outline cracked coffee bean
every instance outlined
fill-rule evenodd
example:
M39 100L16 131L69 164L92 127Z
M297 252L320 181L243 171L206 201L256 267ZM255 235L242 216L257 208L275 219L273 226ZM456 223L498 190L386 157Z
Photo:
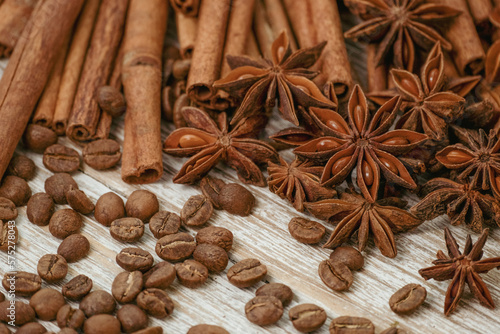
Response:
M122 330L126 333L131 333L146 328L148 325L149 319L146 313L142 309L135 305L131 304L123 305L118 311L116 317L121 322Z
M73 308L69 305L63 305L59 310L57 314L56 319L57 323L60 328L69 328L77 330L81 329L85 320L85 316L82 310Z
M330 260L325 260L320 263L318 270L319 275L324 284L330 288L336 291L344 291L349 289L353 282L353 277L351 271L345 264L329 259Z
M10 200L6 198L2 197L0 197L0 220L2 220L7 221L16 219L18 215L18 211L14 203Z
M116 306L116 302L113 296L109 293L103 290L97 290L90 293L82 299L78 307L84 312L87 317L91 317L98 314L112 314L115 310Z
M266 276L267 272L267 268L265 265L261 264L259 260L255 259L245 259L233 265L228 271L227 275L229 282L234 285L240 288L244 288L252 286L262 280Z
M156 244L155 251L159 257L166 261L170 261L175 262L184 260L192 255L196 247L196 243L191 235L183 232L165 236L158 240Z
M290 309L289 314L290 319L293 325L298 331L303 332L311 332L316 330L320 328L325 322L327 317L326 313L324 309L316 305L312 304L300 304Z
M168 262L159 262L149 270L143 275L144 285L145 288L154 288L165 289L172 284L175 279L176 275L176 271L174 266Z
M227 267L228 261L228 256L225 250L218 246L209 244L201 244L196 247L193 253L193 258L207 267L207 269L211 272L217 273L223 271Z
M17 244L18 240L18 230L16 226L11 224L7 221L0 220L0 251L2 251L7 252L7 251L12 249L12 245L13 245Z
M187 334L230 334L228 331L223 328L219 326L205 324L202 324L191 327L188 331Z
M84 328L83 326L84 333L96 333L117 334L121 334L121 325L118 319L111 315L107 314L97 314L90 317L84 323Z
M47 254L42 256L38 262L37 271L40 277L46 281L50 283L59 281L65 278L68 271L68 266L67 262L63 256L56 254Z
M341 334L346 332L360 334L374 334L375 331L373 323L369 319L359 317L341 316L342 317L335 318L332 322L329 328L330 334Z
M220 210L223 208L219 200L219 194L221 189L225 184L225 182L217 178L209 176L205 176L200 182L200 188L204 196L209 199L215 209Z
M79 155L77 151L71 148L59 144L55 144L46 148L43 155L43 163L46 168L55 173L70 173L75 171L79 169L80 163L80 159Z
M233 240L233 235L231 231L225 228L221 227L213 226L209 226L198 231L196 235L196 240L197 244L210 244L218 246L222 248L227 252L232 248Z
M83 191L71 187L66 193L66 199L71 208L80 213L86 215L92 213L95 207L93 203Z
M118 302L123 304L133 302L137 296L141 291L143 287L143 275L141 271L137 271L130 272L126 271L117 275L114 280L112 284L111 291L114 297Z
M426 298L427 294L426 289L420 285L412 283L404 286L392 295L389 301L390 308L396 313L401 314L410 314L414 312L419 307L423 304Z
M15 326L21 326L27 323L35 321L35 312L32 307L28 304L24 302L19 301L15 301L14 304L16 315L14 322ZM12 320L9 317L10 313L11 301L6 300L0 303L0 321L7 323Z
M93 281L85 275L81 274L72 279L68 282L62 287L62 293L66 298L74 300L80 300L86 296L91 290L93 286Z
M103 170L111 168L118 164L121 158L120 145L115 141L111 139L101 139L88 143L84 148L82 152L83 159L86 164L93 168L97 170Z
M189 259L181 263L177 263L175 266L176 274L178 279L181 284L189 288L197 288L204 284L208 277L208 269L202 264L195 260Z
M283 313L283 307L281 301L275 297L271 296L257 296L250 300L245 306L245 314L248 320L255 324L260 326L264 326L272 324L277 322L281 317Z
M137 297L136 301L137 305L147 313L152 316L159 318L163 318L167 316L171 315L174 309L174 305L172 301L168 295L164 290L154 288L150 288L142 291Z
M256 292L256 296L273 296L277 298L281 301L283 306L287 306L292 300L294 295L292 291L288 286L281 283L269 283L260 287Z
M293 238L302 243L308 244L312 244L319 243L323 237L327 229L321 224L315 221L310 220L300 217L295 217L289 222L288 227L290 233Z
M55 203L60 204L67 204L66 194L71 188L78 189L78 186L74 179L67 173L56 173L50 177L45 180L44 188L46 193L51 196Z
M37 193L32 196L28 202L26 211L29 221L36 225L40 226L44 226L48 224L53 214L55 209L55 205L52 197L45 193Z
M16 272L9 272L5 273L2 281L2 285L6 291L13 290L15 291L16 295L25 297L30 296L39 291L41 287L42 281L40 276L36 274L23 271L18 271Z
M173 234L177 233L181 225L181 221L180 217L176 214L171 212L165 211L159 211L151 217L149 223L149 227L151 231L155 238L159 239L167 235Z
M356 249L352 247L346 246L340 246L335 249L330 255L330 259L344 263L349 269L357 271L361 269L364 265L364 258L362 254Z
M200 226L204 224L209 220L212 215L213 211L213 206L211 202L203 195L198 195L194 196L191 196L188 200L184 205L181 211L180 216L183 223L188 226Z
M133 271L138 270L142 272L146 272L153 266L154 260L151 254L148 252L139 248L134 248L131 247L122 249L117 255L116 260L117 264L124 269L128 271Z
M129 217L118 219L112 222L110 228L110 233L113 238L118 241L131 243L139 240L143 236L145 227L143 222L141 219Z

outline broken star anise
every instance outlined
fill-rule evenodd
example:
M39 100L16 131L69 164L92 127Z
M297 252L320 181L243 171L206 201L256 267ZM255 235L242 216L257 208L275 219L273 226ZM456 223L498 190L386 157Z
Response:
M263 115L258 115L243 119L229 132L225 113L220 113L218 117L218 124L205 112L197 108L191 107L184 107L183 112L184 119L190 127L179 128L172 132L164 142L163 151L168 154L181 157L191 157L172 180L176 183L194 183L205 175L220 161L224 161L238 172L238 176L242 182L260 186L265 186L265 179L257 164L266 164L270 161L278 161L278 153L269 145L259 140L251 138L260 132L267 121L267 117Z
M467 283L471 291L481 304L494 309L494 303L487 286L479 275L500 266L500 257L481 259L483 254L482 250L486 242L489 230L485 228L478 240L473 245L470 235L468 235L465 244L463 254L460 252L458 244L448 228L445 228L445 239L448 252L448 257L440 249L437 253L437 260L433 261L434 266L419 270L419 274L425 279L434 279L438 281L442 281L452 279L446 294L444 306L444 313L447 317L456 308L463 294L465 285Z

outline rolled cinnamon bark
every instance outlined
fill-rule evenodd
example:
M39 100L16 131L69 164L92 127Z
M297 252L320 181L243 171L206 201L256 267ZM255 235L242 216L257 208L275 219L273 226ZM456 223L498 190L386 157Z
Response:
M83 0L64 1L56 0L45 0L39 4L35 10L21 37L20 41L15 49L0 81L0 141L2 147L0 154L0 179L1 179L9 163L13 153L25 129L35 105L41 94L65 39L69 36L72 27L83 5Z
M10 55L23 31L36 5L39 0L5 0L0 7L0 48L4 51L0 53L0 58L4 56L6 57Z
M297 50L297 44L295 40L294 34L289 22L285 9L281 0L257 0L257 2L262 2L264 6L265 12L273 33L273 41L277 38L282 31L286 31L289 38L290 46L293 51Z
M384 65L377 66L377 63L375 59L376 53L376 48L375 44L368 44L366 49L367 59L367 70L368 86L369 92L378 92L383 91L387 89L387 67Z
M161 176L163 171L162 158L162 148L160 127L161 121L162 52L164 37L167 26L168 6L165 0L131 0L124 39L124 52L122 74L122 78L127 105L127 111L125 117L125 127L121 174L124 181L128 183L149 183L158 180Z
M262 56L256 41L256 39L253 31L251 31L249 36L248 37L247 43L246 50L245 54L253 58L257 58Z
M471 15L476 26L480 29L484 31L489 24L489 15L493 10L493 6L491 0L468 0L468 6L470 10L470 15Z
M260 0L256 0L255 7L253 23L253 27L257 43L261 51L263 56L268 59L272 59L271 46L273 42L277 36L275 36L268 18L266 14L265 8L263 4Z
M170 0L171 5L177 13L178 12L183 13L183 14L188 16L195 17L198 15L200 4L200 0Z
M297 39L300 48L306 48L311 47L317 44L315 27L311 10L310 2L307 0L300 1L294 0L284 0L283 2L294 32L294 34Z
M192 58L196 41L197 30L198 26L198 19L194 17L187 16L180 12L176 12L176 18L177 34L180 47L180 56L184 59Z

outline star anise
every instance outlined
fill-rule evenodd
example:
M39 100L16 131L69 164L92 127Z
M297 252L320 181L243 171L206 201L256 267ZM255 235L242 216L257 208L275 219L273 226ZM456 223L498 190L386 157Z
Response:
M471 188L469 184L458 183L445 178L434 178L426 183L423 187L421 192L427 195L418 203L410 209L411 213L424 220L431 220L446 213L450 219L452 225L458 225L463 222L475 232L481 232L485 224L489 224L493 222L500 226L500 206L496 199L489 195L483 194L477 190Z
M451 51L452 45L441 34L436 28L441 27L460 14L460 11L444 5L424 0L349 0L345 3L362 17L365 21L346 32L345 37L356 40L367 40L378 44L375 60L380 65L387 62L386 58L392 53L394 65L398 68L402 68L412 71L415 63L415 55L418 48L428 50L439 40L445 49Z
M231 122L232 125L244 118L259 112L262 107L271 108L275 106L275 101L278 96L278 109L284 119L299 125L296 105L300 105L305 107L314 106L330 108L336 108L336 103L326 98L311 80L319 73L308 69L315 64L327 42L321 43L313 47L296 51L292 53L287 35L284 31L272 44L272 60L255 61L245 56L228 56L227 60L233 70L224 78L215 82L214 87L224 90L236 98L243 99Z
M485 228L478 240L473 245L470 235L467 236L463 254L460 252L458 244L448 228L445 228L445 239L448 252L448 257L440 249L437 253L437 260L433 261L434 266L419 270L419 274L425 279L434 279L438 281L442 281L452 279L446 294L444 306L444 314L448 315L456 309L464 291L465 283L467 283L471 291L481 304L490 308L494 308L494 303L486 285L479 275L500 266L500 257L481 259L483 254L482 250L486 242L489 230Z
M484 78L481 82L479 88L479 93L482 98L491 102L494 106L496 111L500 111L500 86L498 85L500 82L500 40L492 44L488 50L486 56L485 63L485 67Z
M399 202L399 198L387 198L374 202L368 200L356 193L349 193L345 192L340 195L340 199L328 199L312 203L305 203L306 209L318 218L338 223L328 240L323 247L328 248L335 248L348 241L356 231L358 234L358 249L363 252L367 242L369 234L372 234L375 244L380 250L383 255L392 258L397 255L397 249L395 244L394 233L406 231L420 225L422 221L405 210L395 206L389 206L391 204Z
M238 172L238 176L242 182L261 186L265 186L265 179L257 164L266 164L270 161L278 161L278 153L269 145L259 140L250 138L259 133L268 120L264 115L258 115L243 119L229 132L225 113L220 113L218 117L218 124L205 112L197 108L191 107L184 107L183 112L184 119L190 127L179 128L172 132L164 142L163 151L174 156L191 157L172 180L176 183L194 183L205 175L220 161L224 161Z
M291 202L296 210L301 212L304 211L304 202L314 202L320 200L334 197L337 192L333 188L321 186L319 182L319 177L322 173L323 167L314 165L312 161L304 161L296 159L289 165L280 155L280 165L270 162L268 169L269 177L267 179L270 191Z

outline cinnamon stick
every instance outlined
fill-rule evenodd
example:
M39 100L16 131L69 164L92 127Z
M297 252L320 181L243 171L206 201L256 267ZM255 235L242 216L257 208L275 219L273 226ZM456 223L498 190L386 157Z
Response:
M281 0L256 0L263 3L267 17L273 32L273 41L277 38L282 31L286 31L289 38L290 46L293 51L297 50L297 44L284 7Z
M23 31L36 5L39 0L5 0L0 7L0 48L4 51L0 54L0 58L4 56L7 57L10 55Z
M124 181L128 183L148 183L153 182L160 178L163 170L162 159L162 148L160 127L161 121L162 52L164 37L167 28L168 6L164 0L131 0L124 39L124 52L122 74L122 78L127 105L127 111L125 117L125 128L121 174Z
M317 44L316 37L315 27L311 10L310 2L307 0L300 1L294 0L284 0L283 2L294 32L296 38L301 49L311 47Z
M30 20L23 32L18 44L14 50L10 60L0 81L0 142L2 146L0 153L0 177L1 179L9 163L15 149L26 127L36 103L42 93L60 50L65 40L68 36L83 4L83 0L64 1L56 0L45 0L36 7Z
M491 0L468 0L468 6L470 10L470 15L471 15L476 26L480 29L484 31L489 24L489 15L493 10L493 6Z
M272 43L277 36L275 36L265 10L264 6L260 0L257 0L255 4L254 21L253 20L254 31L257 43L264 57L268 59L272 59L271 48Z
M196 38L198 26L198 19L194 17L187 16L180 12L176 12L176 18L177 34L180 47L180 54L183 59L193 58L192 57L196 41Z
M375 44L368 44L366 49L367 59L367 70L368 86L369 92L378 92L383 91L387 89L387 66L383 65L378 66L376 60L376 51L377 49Z
M174 9L176 12L181 13L187 16L195 17L198 15L200 4L200 0L170 0L171 5Z
M245 54L253 58L256 58L261 57L261 53L257 44L255 36L253 31L251 31L249 36L248 37L247 43L246 50Z

